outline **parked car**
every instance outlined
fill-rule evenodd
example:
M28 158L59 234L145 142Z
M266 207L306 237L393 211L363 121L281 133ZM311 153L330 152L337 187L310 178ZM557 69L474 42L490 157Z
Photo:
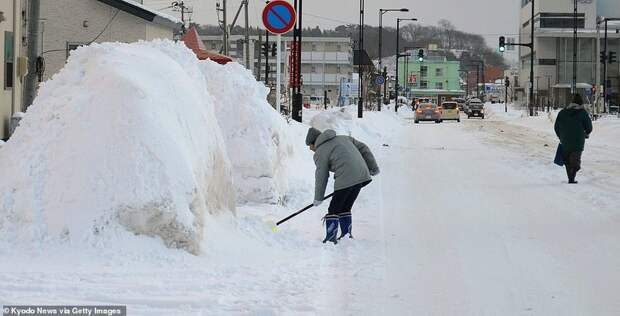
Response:
M425 103L419 105L415 113L414 119L414 123L418 123L421 121L433 121L436 123L442 123L442 108L436 104L432 103Z
M472 117L479 117L483 120L485 116L484 109L484 104L481 102L471 102L468 104L467 111L468 109L467 113L468 119Z
M457 102L453 101L444 101L442 104L442 120L455 120L460 123L460 111L459 111Z

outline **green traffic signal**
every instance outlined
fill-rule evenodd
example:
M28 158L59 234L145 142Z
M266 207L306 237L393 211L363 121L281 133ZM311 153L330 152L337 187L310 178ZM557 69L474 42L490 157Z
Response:
M504 36L500 36L499 39L499 52L505 52L506 49L505 38Z

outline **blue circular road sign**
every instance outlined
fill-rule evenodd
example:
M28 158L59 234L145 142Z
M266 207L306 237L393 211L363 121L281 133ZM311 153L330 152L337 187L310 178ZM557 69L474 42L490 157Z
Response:
M296 20L296 14L294 8L287 1L281 0L276 0L268 3L263 11L262 18L264 25L271 33L278 34L282 34L291 30L295 24Z
M385 83L385 79L382 75L378 75L380 76L375 77L375 84L380 85L384 84Z

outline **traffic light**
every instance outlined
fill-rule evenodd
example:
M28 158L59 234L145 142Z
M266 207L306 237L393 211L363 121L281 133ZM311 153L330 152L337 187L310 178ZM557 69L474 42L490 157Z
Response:
M419 49L418 52L418 60L419 62L423 62L424 60L424 51L423 49Z
M612 52L614 51L610 52L609 53L609 64L616 63L617 61L617 59L616 52Z
M499 51L501 52L505 52L506 49L505 38L504 36L500 36L499 39Z
M271 51L271 55L272 57L277 55L277 47L276 43L272 43Z
M268 56L269 54L269 44L267 43L263 43L261 46L261 52L264 56Z
M505 81L504 84L505 82L505 87L509 87L510 86L510 82L509 77L505 77Z
M602 64L606 63L606 58L607 60L606 56L605 51L601 51L600 54L600 63L604 63Z

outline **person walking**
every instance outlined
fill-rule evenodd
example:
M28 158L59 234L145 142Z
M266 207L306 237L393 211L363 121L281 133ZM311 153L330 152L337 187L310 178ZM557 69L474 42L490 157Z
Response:
M588 138L593 129L591 120L588 113L584 108L582 98L579 94L575 94L571 103L559 112L554 125L555 132L560 141L569 184L574 184L578 183L575 179L577 173L581 168L581 158L585 143L585 139Z
M314 153L314 159L316 167L315 176L315 187L314 206L318 206L323 202L330 171L334 173L334 193L326 214L324 218L326 227L326 236L322 243L329 241L335 243L347 234L352 238L352 221L351 210L362 188L371 182L371 177L379 174L380 170L370 149L363 143L349 136L337 136L334 130L328 129L322 132L315 128L309 128L305 142ZM339 224L341 235L337 238Z

